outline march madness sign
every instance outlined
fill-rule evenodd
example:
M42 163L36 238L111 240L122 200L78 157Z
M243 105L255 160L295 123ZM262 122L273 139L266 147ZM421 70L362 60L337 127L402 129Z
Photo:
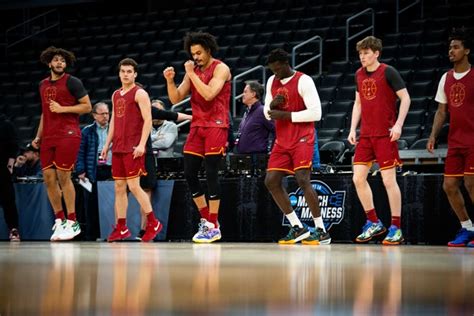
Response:
M344 217L345 207L344 208L345 202L346 191L334 191L324 182L317 180L311 180L312 187L317 193L319 197L319 204L324 224L328 231L332 226L340 223ZM299 188L294 192L289 193L290 202L295 212L302 222L310 226L313 226L313 220L310 209L307 204L302 190ZM283 216L282 226L290 226L289 222L285 216Z

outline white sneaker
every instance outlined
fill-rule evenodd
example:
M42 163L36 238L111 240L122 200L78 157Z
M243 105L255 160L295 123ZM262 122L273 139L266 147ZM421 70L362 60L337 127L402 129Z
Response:
M78 221L66 220L62 231L59 235L59 240L71 240L76 236L81 233L80 225Z
M52 226L53 233L50 239L52 241L56 241L60 240L60 236L62 233L64 229L64 226L66 221L62 221L61 219L57 218L53 227Z

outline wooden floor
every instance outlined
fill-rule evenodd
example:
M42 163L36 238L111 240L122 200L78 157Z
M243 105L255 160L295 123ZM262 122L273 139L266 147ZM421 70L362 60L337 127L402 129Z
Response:
M447 247L423 246L388 247L377 245L334 244L329 246L281 245L268 243L220 243L205 245L186 243L65 243L31 242L12 243L0 242L0 315L20 314L49 315L145 315L195 314L266 315L344 315L348 314L369 315L425 314L474 315L474 248L451 249Z

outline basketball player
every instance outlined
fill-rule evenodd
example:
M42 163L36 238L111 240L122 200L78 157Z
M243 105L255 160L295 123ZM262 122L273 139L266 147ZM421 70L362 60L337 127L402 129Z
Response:
M146 242L152 241L161 230L163 226L154 215L149 197L140 186L140 176L145 173L145 146L150 134L152 124L150 100L147 92L138 86L135 82L137 75L137 64L132 58L126 58L119 62L119 75L122 87L114 92L112 96L113 111L108 134L101 156L107 160L108 149L111 143L113 144L112 151L112 175L115 181L115 207L117 223L113 231L108 238L109 242L126 239L132 235L126 225L126 218L128 203L127 186L136 199L146 215L147 219L147 225L141 241Z
M291 68L289 64L289 56L287 52L281 49L274 49L267 58L267 65L274 74L267 80L264 113L267 118L275 120L276 139L269 159L265 183L273 198L292 226L287 236L279 240L279 244L293 244L301 241L305 244L329 244L331 239L325 228L320 211L318 195L313 188L310 180L315 138L314 122L321 119L321 103L313 80L308 76ZM282 179L288 174L294 174L299 186L304 192L305 199L311 211L315 225L315 230L311 233L307 227L303 225L291 206L288 195L282 184Z
M439 104L435 115L431 133L426 147L429 152L433 152L436 140L449 112L449 118L448 150L445 162L445 167L443 188L446 193L451 206L460 222L461 228L453 241L448 242L448 246L453 247L474 247L474 228L471 220L468 215L463 196L460 190L462 179L472 202L474 198L474 73L469 62L469 57L472 40L468 35L465 29L454 29L449 39L449 58L453 65L453 69L444 74L440 81L435 99Z
M79 114L89 113L92 109L89 97L81 81L65 72L67 66L72 65L75 61L75 55L71 52L64 49L51 46L42 52L39 60L50 68L50 76L40 82L39 89L42 105L42 113L36 136L32 143L35 148L40 148L40 158L48 197L56 217L51 241L66 240L71 240L81 232L80 225L76 219L75 206L75 190L71 178L71 173L77 158L81 139L81 133L79 125ZM62 206L62 196L67 210L67 218Z
M174 81L175 71L173 67L167 67L164 71L169 99L174 104L182 100L191 93L192 121L190 131L183 150L184 158L184 172L195 203L201 215L201 219L198 232L193 236L193 241L199 243L209 243L221 239L221 234L218 222L218 215L220 200L218 174L218 165L224 154L228 135L229 119L230 85L231 75L229 67L221 61L213 57L218 48L215 37L208 33L200 32L187 33L184 39L184 48L189 54L192 59L185 62L184 67L186 72L181 84L177 87ZM199 182L198 172L204 159L207 178L209 205Z
M403 241L403 237L400 224L401 208L401 194L396 178L396 167L401 164L398 151L397 141L401 135L404 122L410 106L410 97L401 76L396 69L378 61L382 48L381 40L371 35L356 43L362 67L356 71L356 81L357 89L353 108L351 124L348 140L351 144L356 145L353 166L354 173L353 179L358 195L367 217L367 221L362 230L361 234L356 238L356 242L365 243L386 232L386 229L378 218L374 206L372 192L367 180L368 173L373 162L377 161L380 167L382 178L388 196L392 219L388 234L382 243L386 245L398 245ZM359 142L356 138L356 129L360 121L361 125ZM396 107L397 97L401 100L398 116Z

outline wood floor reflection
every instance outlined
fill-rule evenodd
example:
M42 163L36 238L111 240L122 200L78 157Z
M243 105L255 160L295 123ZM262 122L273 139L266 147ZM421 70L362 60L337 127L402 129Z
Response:
M185 243L157 243L151 244L129 243L74 243L22 242L18 244L3 242L0 246L0 315L23 314L58 315L94 314L99 315L226 314L239 315L272 314L285 315L344 314L365 315L430 314L474 315L474 249L450 249L446 247L420 246L385 247L378 245L358 245L336 244L328 246L283 246L267 243L223 243L204 245Z

